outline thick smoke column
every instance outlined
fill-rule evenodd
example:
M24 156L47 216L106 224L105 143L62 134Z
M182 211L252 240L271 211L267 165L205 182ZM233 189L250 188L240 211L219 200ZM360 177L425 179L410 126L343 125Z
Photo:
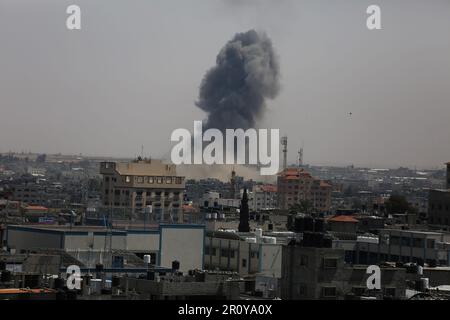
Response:
M266 34L251 30L244 33L239 33L223 47L217 57L215 66L209 70L202 81L197 106L208 113L208 117L205 128L216 128L221 130L241 128L246 129L255 127L256 122L262 115L264 111L266 98L274 99L279 91L279 65L271 41Z

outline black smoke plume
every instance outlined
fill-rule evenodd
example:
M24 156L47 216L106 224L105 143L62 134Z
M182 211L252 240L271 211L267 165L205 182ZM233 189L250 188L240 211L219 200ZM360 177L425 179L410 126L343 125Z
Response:
M227 129L243 129L254 128L256 123L263 114L265 109L265 99L272 99L276 97L279 91L279 67L278 60L273 48L271 41L266 34L251 30L244 33L239 33L221 49L216 59L216 65L207 72L202 81L200 88L199 98L196 105L209 114L204 129L217 128L223 132Z

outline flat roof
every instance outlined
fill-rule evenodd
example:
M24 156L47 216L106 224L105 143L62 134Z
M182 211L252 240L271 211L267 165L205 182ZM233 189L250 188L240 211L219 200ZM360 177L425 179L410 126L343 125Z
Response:
M438 232L430 231L412 230L394 229L380 229L380 231L391 231L407 233L425 234L430 235L438 235L445 234L445 232Z

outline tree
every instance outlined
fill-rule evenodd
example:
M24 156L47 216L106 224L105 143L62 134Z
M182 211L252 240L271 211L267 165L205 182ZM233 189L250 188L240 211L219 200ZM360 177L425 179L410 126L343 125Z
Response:
M390 196L390 197L386 202L385 204L386 210L388 214L398 214L411 213L413 214L417 212L416 208L412 207L404 196L394 194Z

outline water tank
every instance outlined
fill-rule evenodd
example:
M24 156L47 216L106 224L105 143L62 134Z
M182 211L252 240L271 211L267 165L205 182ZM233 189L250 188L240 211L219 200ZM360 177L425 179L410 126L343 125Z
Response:
M418 265L417 268L417 274L419 275L423 275L423 267L420 265Z
M151 256L149 255L144 255L143 259L145 264L147 264L147 265L151 263Z
M261 228L256 228L255 230L255 234L257 238L261 238L263 234L263 232Z
M429 278L421 278L420 280L422 284L423 291L425 291L429 289Z
M88 286L90 285L90 281L92 277L91 275L87 274L88 275L84 275L83 280L84 278L84 283Z
M180 262L176 260L175 260L173 261L172 262L172 270L179 270L180 266Z

